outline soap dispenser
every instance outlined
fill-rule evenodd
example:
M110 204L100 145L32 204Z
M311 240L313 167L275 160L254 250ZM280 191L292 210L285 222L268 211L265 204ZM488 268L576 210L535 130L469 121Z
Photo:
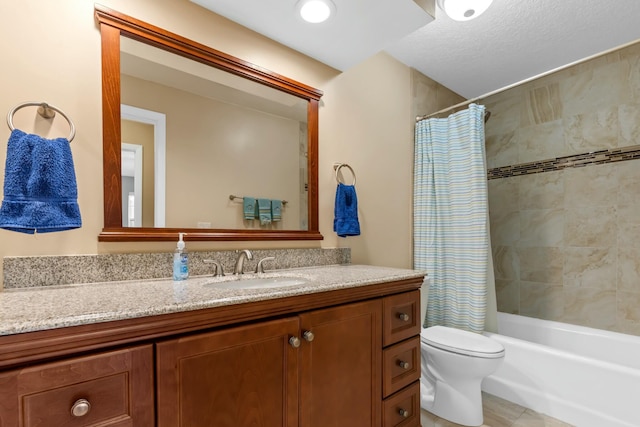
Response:
M173 280L178 281L186 280L189 274L188 261L188 256L183 239L183 235L186 233L179 233L179 240L177 243L177 247L174 253L173 262Z

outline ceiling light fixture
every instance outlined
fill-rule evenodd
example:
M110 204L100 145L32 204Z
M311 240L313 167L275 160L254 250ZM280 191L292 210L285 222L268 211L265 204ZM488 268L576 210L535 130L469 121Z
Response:
M312 23L320 23L326 21L331 15L335 14L336 8L334 4L331 0L301 0L297 3L296 7L301 17L306 21Z
M451 19L458 21L467 21L476 18L488 9L492 2L492 0L437 0L437 3L440 9L444 11Z

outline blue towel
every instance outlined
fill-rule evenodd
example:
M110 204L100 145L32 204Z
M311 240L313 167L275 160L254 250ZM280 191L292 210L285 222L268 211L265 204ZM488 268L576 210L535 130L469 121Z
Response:
M280 200L271 200L271 211L272 221L276 222L281 220L282 218L282 201Z
M256 219L256 207L257 207L255 198L248 197L244 196L246 197L243 197L243 209L244 219L247 220L251 220Z
M82 225L79 207L77 203L77 187L74 166L69 141L65 138L47 139L15 129L11 134L8 142L4 184L4 199L0 208L0 228L29 234L61 231L78 228Z
M355 186L339 183L337 187L336 194L334 212L334 230L339 237L356 236L360 235L360 229L357 210L357 198Z
M259 218L261 225L266 225L272 223L271 208L271 199L264 199L260 198L257 199Z

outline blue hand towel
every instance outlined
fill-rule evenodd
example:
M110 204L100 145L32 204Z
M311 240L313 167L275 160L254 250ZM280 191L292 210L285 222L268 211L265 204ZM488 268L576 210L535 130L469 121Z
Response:
M281 220L282 218L282 201L280 200L271 200L271 211L272 221L276 222Z
M357 210L357 198L355 186L339 183L337 187L336 194L334 212L334 230L339 237L356 236L360 235L360 229Z
M77 203L77 187L74 166L69 141L65 138L47 139L15 129L11 134L8 142L4 184L4 199L0 208L0 228L29 234L61 231L78 228L82 225L79 207Z
M271 211L271 199L264 199L260 198L257 199L259 218L261 225L265 225L270 224L272 220Z
M256 219L256 199L251 197L245 197L247 196L243 197L243 207L244 219L247 220L251 220Z

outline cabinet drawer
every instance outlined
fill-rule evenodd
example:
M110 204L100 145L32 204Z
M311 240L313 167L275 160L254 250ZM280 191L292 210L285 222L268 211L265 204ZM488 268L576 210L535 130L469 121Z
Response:
M383 402L383 427L420 427L420 391L419 382L415 382L409 386L390 397Z
M387 346L419 334L421 329L420 312L420 290L409 292L391 296L384 298L383 303L384 318L383 335L383 345Z
M420 376L421 361L420 356L420 342L419 337L415 337L408 340L385 349L383 357L384 362L383 375L383 389L385 398L415 381L419 380Z
M153 377L153 354L151 345L145 346L82 357L31 367L0 374L0 424L4 427L22 426L27 427L43 426L52 427L57 426L74 427L99 425L104 426L154 426Z

